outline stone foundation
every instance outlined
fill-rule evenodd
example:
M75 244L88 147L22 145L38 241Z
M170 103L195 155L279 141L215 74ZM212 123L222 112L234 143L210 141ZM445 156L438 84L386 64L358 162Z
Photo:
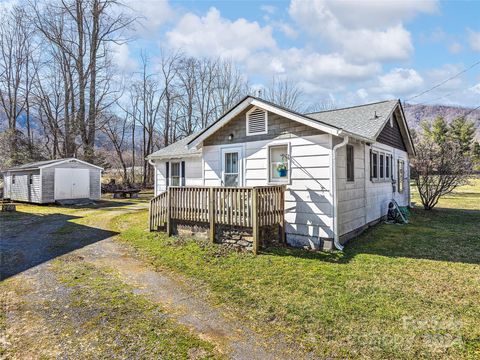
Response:
M252 228L227 225L217 224L215 234L215 242L238 251L253 251L253 239ZM174 221L172 225L173 226L172 233L180 236L200 238L204 240L208 239L209 233L209 223L204 223L184 221ZM279 229L278 225L273 225L271 226L265 226L260 228L260 247L279 246L283 245L280 239Z

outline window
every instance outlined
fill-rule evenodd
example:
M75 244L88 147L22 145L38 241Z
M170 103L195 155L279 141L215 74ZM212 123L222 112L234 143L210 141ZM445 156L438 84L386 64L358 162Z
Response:
M290 176L289 172L290 172L288 149L288 144L283 145L273 146L269 147L269 182L276 182L285 183L289 182Z
M399 193L403 193L404 189L404 180L405 174L404 161L399 159L398 162L398 191Z
M346 148L346 163L347 181L354 181L354 147L351 145L347 145Z
M267 134L267 111L264 110L257 107L255 107L247 112L246 117L246 135L248 136L252 135Z
M224 185L228 187L234 187L239 186L240 175L239 172L239 156L238 152L225 152L224 157L225 155L224 181Z
M379 173L379 178L382 179L384 178L384 166L385 156L383 153L379 155Z
M385 162L386 160L385 165L385 178L390 178L390 155L386 155Z
M371 178L373 179L377 179L378 177L378 155L376 152L372 152L371 171Z
M171 186L180 186L180 177L181 179L180 172L180 163L178 162L174 163L171 163L170 168L171 166L171 175L170 182Z
M33 175L29 175L29 185L32 185L33 183Z
M16 176L17 175L13 174L12 177L11 183L14 184L15 184Z

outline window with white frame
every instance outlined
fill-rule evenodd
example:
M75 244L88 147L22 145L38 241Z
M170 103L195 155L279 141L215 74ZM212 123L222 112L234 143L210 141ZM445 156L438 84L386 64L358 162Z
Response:
M269 147L269 182L274 183L288 183L290 179L289 153L289 147L287 143L282 145L274 145Z
M385 181L389 180L392 176L392 155L386 152L375 150L371 150L370 161L370 177L372 181Z
M224 182L225 186L230 187L236 187L240 185L240 177L239 154L236 150L231 152L224 152L225 159L224 170Z
M246 136L265 134L268 132L268 122L267 111L257 107L254 107L246 113Z
M180 186L181 175L180 164L179 162L172 162L170 165L170 185L173 186Z

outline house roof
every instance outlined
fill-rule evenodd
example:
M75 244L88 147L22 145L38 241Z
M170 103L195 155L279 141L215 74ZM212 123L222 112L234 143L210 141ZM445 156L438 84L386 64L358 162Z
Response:
M74 158L61 158L63 159L58 159L41 161L29 163L10 168L4 170L1 172L16 171L34 170L47 167L74 160L81 163L103 170L104 169L100 167L84 161Z
M240 113L250 106L258 106L296 121L321 130L336 136L350 136L365 141L374 142L394 111L399 105L404 128L404 134L408 139L408 147L411 153L414 153L413 145L399 100L390 100L338 109L305 114L299 113L262 99L251 96L246 96L215 122L198 133L189 136L152 154L147 158L163 158L180 157L200 154L197 146L206 138L223 126Z
M194 148L188 148L187 145L198 133L194 133L184 138L153 153L148 156L147 159L163 159L176 158L180 156L182 157L193 156L197 156L201 155L201 150Z
M338 127L355 135L357 135L374 140L382 129L399 102L398 100L388 100L380 102L350 107L306 114L310 118Z

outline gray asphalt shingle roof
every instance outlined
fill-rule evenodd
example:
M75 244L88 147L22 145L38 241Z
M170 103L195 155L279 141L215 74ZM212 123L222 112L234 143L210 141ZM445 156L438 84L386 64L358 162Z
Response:
M188 150L187 145L190 141L192 139L196 136L196 134L192 134L172 144L153 153L148 156L148 158L163 158L178 157L179 155L184 156L200 155L202 150L193 148Z
M385 123L397 104L399 100L389 100L380 102L339 109L307 114L305 116L342 129L348 132L367 138L374 139L382 129Z
M295 114L336 128L341 129L358 136L374 140L385 124L389 116L398 104L398 100L389 100L368 104L307 114L300 114L259 98L259 100ZM151 154L148 158L165 158L196 155L200 155L201 151L194 148L188 149L188 143L192 141L199 133L186 137L170 145Z

